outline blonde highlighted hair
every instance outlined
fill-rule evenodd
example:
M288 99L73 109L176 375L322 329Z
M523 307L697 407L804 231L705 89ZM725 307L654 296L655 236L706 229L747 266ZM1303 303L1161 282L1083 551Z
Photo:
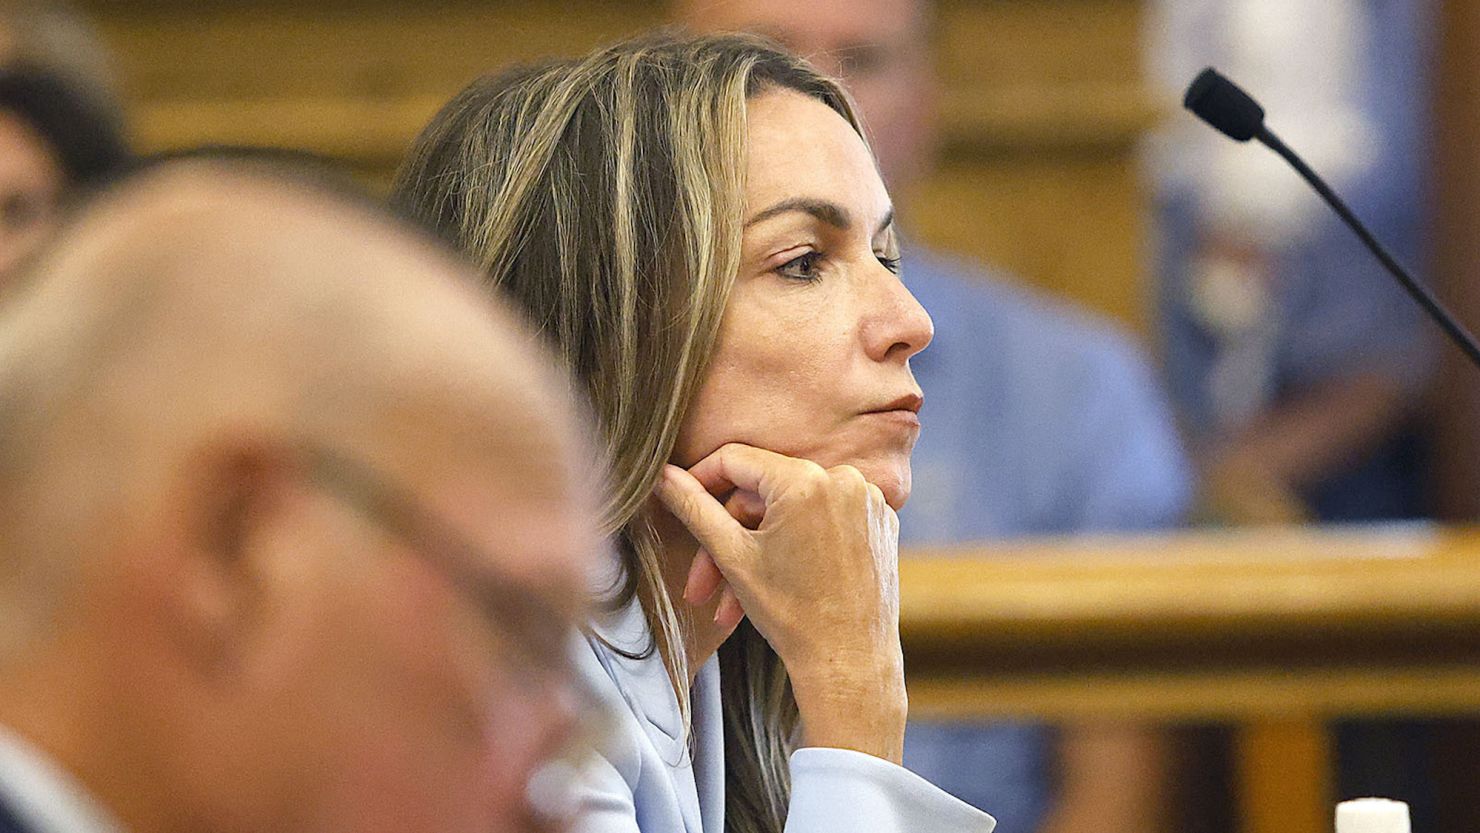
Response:
M421 134L397 176L393 202L431 226L476 262L491 285L516 300L584 386L605 443L612 475L602 511L603 528L617 539L623 559L623 580L610 601L616 606L638 599L654 638L643 650L661 655L688 725L690 673L684 647L685 620L668 592L648 500L706 372L739 262L743 223L747 101L773 88L795 91L824 103L862 132L851 104L839 85L765 39L737 34L694 38L666 34L620 43L580 59L552 62L479 79L448 103ZM745 623L720 650L725 719L726 829L732 833L782 833L789 794L788 759L799 718L781 662L755 630Z

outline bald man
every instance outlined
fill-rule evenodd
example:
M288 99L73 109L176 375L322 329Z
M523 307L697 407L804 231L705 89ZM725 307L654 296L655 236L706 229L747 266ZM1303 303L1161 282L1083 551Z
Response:
M1179 523L1189 504L1191 475L1164 396L1146 362L1125 336L1109 325L975 265L907 243L902 277L935 320L935 339L910 363L930 403L913 457L914 490L900 516L902 544L937 545L1012 537L1152 529ZM972 727L914 723L907 738L905 763L949 791L993 813L1002 830L1047 833L1147 833L1156 829L1164 802L1164 739L1155 732L1122 725L1078 725L1056 733L1029 723ZM745 30L770 35L845 82L858 103L881 169L908 226L908 196L935 165L938 88L932 57L933 4L921 0L675 0L679 20L699 31Z
M564 650L571 625L584 616L585 571L595 549L572 407L528 335L433 246L344 200L213 163L168 164L103 197L67 228L0 315L0 830L160 833L167 831L531 831L551 822L530 779L554 766L574 726L577 693Z

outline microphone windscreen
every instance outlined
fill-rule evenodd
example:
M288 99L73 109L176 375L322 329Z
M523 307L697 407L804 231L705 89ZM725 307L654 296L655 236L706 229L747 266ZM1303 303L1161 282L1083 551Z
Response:
M1247 141L1257 135L1262 128L1265 111L1256 101L1235 84L1210 67L1203 70L1189 87L1184 99L1184 106L1203 120L1229 137L1241 142Z

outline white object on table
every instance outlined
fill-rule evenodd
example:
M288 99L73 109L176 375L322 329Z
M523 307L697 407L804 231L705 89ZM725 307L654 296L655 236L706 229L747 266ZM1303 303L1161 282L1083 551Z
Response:
M1338 803L1334 820L1336 833L1411 833L1409 809L1405 802L1382 798L1363 798Z

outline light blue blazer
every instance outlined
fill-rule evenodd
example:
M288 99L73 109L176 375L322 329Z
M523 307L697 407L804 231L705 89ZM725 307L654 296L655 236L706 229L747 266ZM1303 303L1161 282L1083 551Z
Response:
M685 741L678 704L661 659L655 655L639 660L628 659L588 636L589 652L582 650L578 662L587 681L617 714L617 727L578 786L576 833L724 833L724 768L718 660L712 658L698 673L693 691L692 752ZM792 796L785 830L790 833L990 833L996 821L903 768L864 753L841 749L803 748L791 756ZM648 628L635 601L594 628L607 641L636 653L648 644Z

